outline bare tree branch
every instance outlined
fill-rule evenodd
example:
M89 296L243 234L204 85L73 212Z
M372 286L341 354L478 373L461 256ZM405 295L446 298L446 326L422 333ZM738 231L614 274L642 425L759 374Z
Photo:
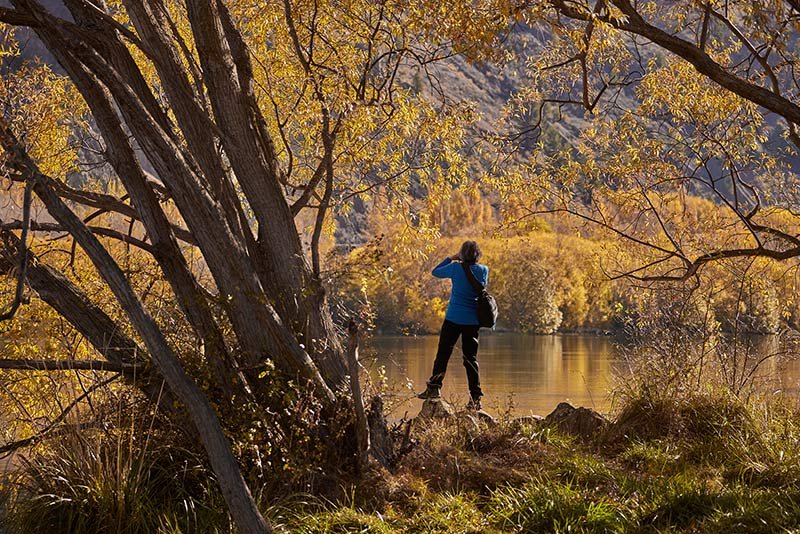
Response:
M675 35L670 34L646 21L628 0L610 0L613 4L619 8L626 17L618 18L605 15L593 15L586 9L577 7L574 3L563 0L550 0L551 5L560 13L571 18L588 22L594 17L618 29L639 35L668 50L692 64L700 73L735 94L781 116L790 123L800 126L800 106L768 89L728 72L724 67L715 61L701 48Z
M30 359L0 359L0 369L28 370L37 371L57 371L82 370L112 372L121 374L132 373L136 370L143 371L144 365L129 364L104 360L52 360Z
M36 19L29 14L21 12L17 10L5 7L0 7L0 22L16 26L25 26L32 27L37 25Z
M154 250L152 245L119 231L104 227L98 226L86 226L89 230L98 235L115 239L137 247L153 255ZM32 221L29 226L29 230L37 232L68 232L64 227L56 223L45 223L36 221ZM0 223L0 227L11 230L24 229L24 221L10 221L7 223Z
M9 164L32 182L33 189L54 219L66 227L87 254L141 336L149 351L155 365L165 378L171 389L186 408L197 431L198 436L208 455L224 497L232 513L238 520L243 531L264 533L271 530L255 504L216 412L195 381L186 373L178 358L155 321L135 294L123 271L97 239L54 191L51 180L41 173L19 143L7 124L0 120L0 143L9 156Z
M50 432L59 427L66 419L72 410L93 393L99 389L108 385L122 375L116 374L91 386L86 391L76 398L68 405L64 409L56 418L36 434L30 437L0 446L0 457L16 450L36 444L46 438Z

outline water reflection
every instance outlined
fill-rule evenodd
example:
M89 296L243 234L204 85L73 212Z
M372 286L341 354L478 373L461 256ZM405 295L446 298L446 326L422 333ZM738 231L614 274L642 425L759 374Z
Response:
M515 414L547 414L562 400L606 412L610 407L609 388L614 375L622 370L623 364L616 355L612 339L598 336L539 336L512 334L491 334L482 336L479 357L482 385L485 395L484 404L495 410L505 408L512 395ZM365 355L373 357L373 367L384 366L390 383L402 385L409 381L414 391L423 389L430 372L438 341L437 336L382 336L371 339ZM458 403L465 403L468 397L465 372L462 364L460 347L456 346L443 387L442 396ZM410 399L394 412L399 416L406 410L414 414L422 402L411 398L413 390L403 389L399 395Z
M610 390L615 380L624 379L627 367L613 338L587 335L538 336L514 334L482 334L479 355L482 385L486 395L484 405L495 411L505 409L511 395L513 399L513 414L547 414L560 402L565 401L607 412L613 409ZM384 365L389 382L395 386L400 403L393 411L394 415L416 414L422 403L413 397L413 393L424 389L437 348L438 336L379 336L369 341L365 356L372 373ZM727 377L731 384L752 378L757 390L769 395L781 395L800 402L800 359L794 357L798 352L796 343L776 336L762 336L739 340L735 360L728 359ZM460 347L456 346L443 387L444 398L464 405L468 398L465 372L462 364Z

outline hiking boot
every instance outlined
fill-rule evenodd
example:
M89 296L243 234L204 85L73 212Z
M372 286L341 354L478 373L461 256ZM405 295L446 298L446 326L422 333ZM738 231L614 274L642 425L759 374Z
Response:
M438 399L441 397L440 392L440 387L433 385L428 384L426 390L418 394L417 397L421 399Z
M481 406L481 398L479 397L471 399L467 405L466 409L469 410L479 411L482 409Z

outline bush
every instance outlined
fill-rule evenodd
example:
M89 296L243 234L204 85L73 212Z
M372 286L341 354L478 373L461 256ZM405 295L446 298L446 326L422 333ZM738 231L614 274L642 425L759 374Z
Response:
M755 430L746 409L737 399L719 394L698 394L677 397L652 397L648 394L627 399L616 419L616 424L608 432L616 437L623 437L633 440L650 440L668 437L702 440L719 439L728 440L754 434Z
M501 323L507 328L517 331L541 334L551 334L556 332L562 323L563 315L555 300L555 288L550 272L540 263L521 258L524 252L512 249L498 258L500 266L494 270L492 282L494 295L500 305Z

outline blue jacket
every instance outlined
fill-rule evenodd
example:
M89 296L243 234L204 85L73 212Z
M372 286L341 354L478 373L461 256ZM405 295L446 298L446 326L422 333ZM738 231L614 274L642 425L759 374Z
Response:
M460 262L454 262L448 257L433 269L432 276L439 278L450 278L452 282L451 293L445 319L460 325L478 325L477 310L477 303L478 295L472 287ZM486 287L488 283L489 268L485 265L475 264L470 267L477 280Z

